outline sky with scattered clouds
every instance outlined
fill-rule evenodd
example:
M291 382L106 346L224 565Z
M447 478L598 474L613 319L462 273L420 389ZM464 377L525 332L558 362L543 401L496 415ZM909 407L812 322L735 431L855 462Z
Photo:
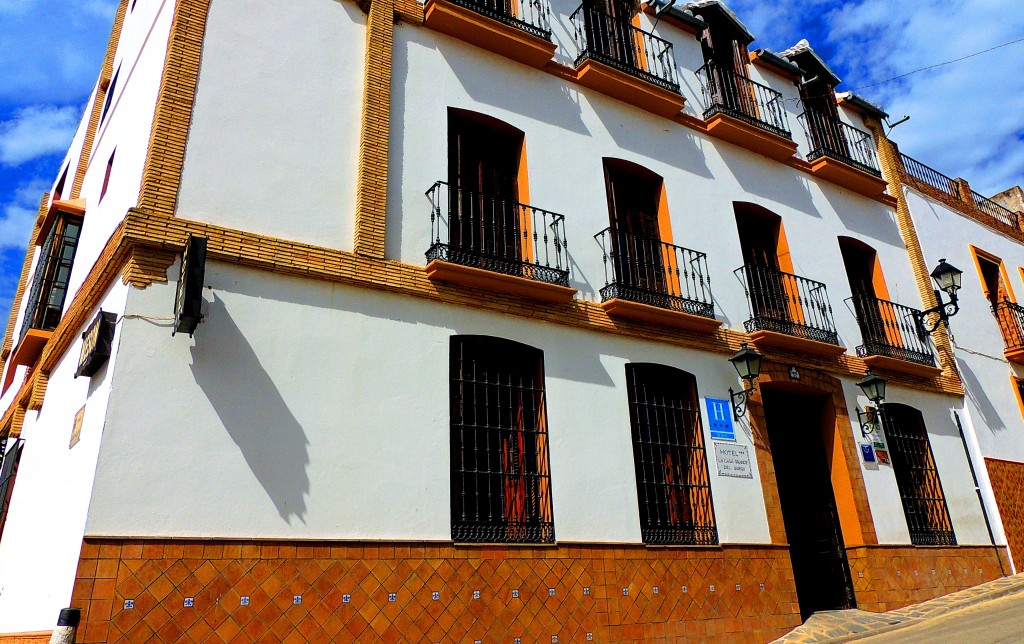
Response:
M903 152L949 175L964 177L985 196L1024 182L1024 42L890 82L881 82L922 67L948 61L1024 37L1024 13L1018 0L846 0L725 0L757 37L752 46L781 51L805 37L844 81L839 90L852 89L885 107L895 120L909 114L912 118L891 132ZM6 324L10 303L20 274L27 240L41 193L50 188L97 78L118 0L0 0L0 289L0 323Z

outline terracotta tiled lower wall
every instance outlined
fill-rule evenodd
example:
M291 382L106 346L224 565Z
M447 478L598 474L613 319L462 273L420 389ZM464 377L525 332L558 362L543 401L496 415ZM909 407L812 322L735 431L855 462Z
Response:
M848 549L848 555L858 606L862 610L877 612L888 611L957 591L998 578L1009 573L1004 550L992 546L926 547L876 545ZM1004 559L1001 569L1000 556Z
M590 636L597 642L676 642L680 639L767 642L800 623L787 549L774 546L728 546L721 548L664 548L562 545L550 547L461 547L427 544L374 544L86 540L83 548L72 604L84 610L79 642L130 641L134 642L221 641L498 642L586 642Z
M986 458L985 462L1011 553L1018 571L1024 570L1024 463L1013 462L997 459Z

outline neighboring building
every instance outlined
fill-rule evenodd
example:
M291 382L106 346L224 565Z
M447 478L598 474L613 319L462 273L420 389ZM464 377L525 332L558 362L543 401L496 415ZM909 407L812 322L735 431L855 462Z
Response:
M965 278L955 346L943 326L920 334L917 314L935 304L927 273L944 257L962 267L967 241L1010 260L1019 238L953 214L925 219L926 200L881 132L882 110L854 95L835 95L839 79L805 41L780 53L746 50L754 35L719 2L696 2L655 15L623 2L482 3L475 0L304 0L135 2L122 0L101 77L51 194L43 197L3 348L4 518L0 540L0 633L46 632L65 605L84 609L80 641L256 640L465 641L671 641L680 637L767 642L822 608L887 610L1009 574L1016 530L1008 517L1013 477L1024 454L1016 403L980 394L1003 365L995 326L982 327L975 287ZM729 361L745 344L763 355L757 385L735 423L730 393L747 386ZM203 318L193 336L172 332L191 288L202 284ZM858 387L869 367L889 381L882 414ZM996 355L982 375L962 336L984 328L970 349ZM189 251L190 287L178 284L186 244Z

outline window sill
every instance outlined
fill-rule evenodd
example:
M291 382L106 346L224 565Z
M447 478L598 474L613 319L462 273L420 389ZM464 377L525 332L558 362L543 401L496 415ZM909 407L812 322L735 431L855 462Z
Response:
M891 357L878 355L871 355L863 358L864 363L873 369L882 369L899 372L905 374L922 377L930 379L934 379L942 374L942 369L935 367ZM1022 353L1022 359L1024 359L1024 353Z
M16 368L23 365L30 367L36 363L53 332L36 329L29 329L26 334L12 354L7 370L7 375L3 384L3 393L7 390L13 380Z
M561 303L572 301L577 289L514 276L432 259L425 268L426 276L431 281L467 286L526 298L554 303Z
M537 68L543 67L554 55L556 48L554 43L461 6L442 0L428 0L425 6L425 24L430 28L500 55Z
M777 161L783 161L793 156L797 150L797 144L789 139L772 133L723 113L718 113L706 121L708 133L716 137Z
M723 323L719 320L668 309L664 309L649 305L618 298L614 298L601 303L602 307L610 318L648 323L701 332L713 332Z
M1004 356L1007 361L1019 364L1024 365L1024 347L1004 351Z
M667 90L588 58L579 64L576 69L577 81L583 86L664 117L673 117L681 111L686 101L681 94Z
M750 334L750 340L760 349L766 347L787 350L800 353L832 358L838 357L846 352L846 347L794 336L772 331L756 331Z
M885 180L829 157L823 156L810 163L810 172L813 176L818 177L862 195L871 198L876 198L884 193L888 185Z

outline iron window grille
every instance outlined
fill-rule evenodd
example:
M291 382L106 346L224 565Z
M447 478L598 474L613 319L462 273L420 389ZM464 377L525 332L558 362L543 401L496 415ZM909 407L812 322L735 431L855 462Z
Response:
M707 459L697 405L697 394L694 376L674 368L651 364L628 364L626 370L635 469L643 542L652 544L715 545L718 540L710 489Z
M9 445L9 440L5 437L0 439L0 536L2 536L8 513L9 506L15 480L25 440L19 438L15 439L13 446Z
M82 217L62 213L55 221L44 242L33 278L20 336L23 339L29 329L40 329L48 331L55 329L61 318L82 225Z
M956 545L956 539L922 415L920 411L902 404L887 403L879 407L893 467L906 517L912 543L916 545Z
M554 535L543 370L543 353L535 348L507 340L481 336L453 336L450 357L452 539L457 542L553 543Z

